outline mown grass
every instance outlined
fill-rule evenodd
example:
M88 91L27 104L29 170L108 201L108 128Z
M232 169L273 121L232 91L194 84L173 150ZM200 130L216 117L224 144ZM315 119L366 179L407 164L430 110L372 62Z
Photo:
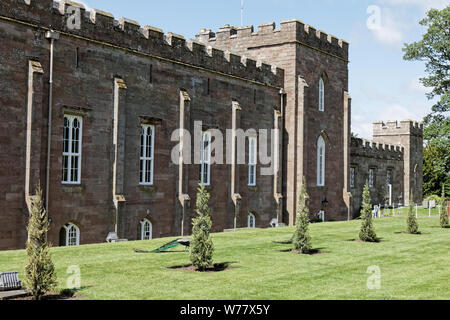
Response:
M135 254L133 248L152 250L173 239L158 239L153 241L92 245L69 248L53 248L52 252L57 271L60 290L66 287L66 279L71 275L66 273L69 266L78 265L81 270L81 288L78 292L79 299L122 299L177 300L181 299L198 300L248 300L358 299L450 299L450 229L440 229L438 217L428 218L421 215L419 222L422 235L409 235L401 233L406 230L406 217L376 219L375 224L377 234L383 240L379 243L366 243L350 241L358 237L360 221L313 224L311 230L314 248L319 249L324 254L312 255L300 255L284 252L292 246L277 242L289 240L293 234L294 228L242 230L230 233L213 234L215 249L214 262L219 263L231 263L231 269L216 273L200 273L167 268L189 264L189 255L181 246L168 253L158 254ZM23 251L0 252L0 272L18 270L22 279L27 254ZM371 266L378 266L381 270L381 289L370 291L367 287L368 274L366 270Z

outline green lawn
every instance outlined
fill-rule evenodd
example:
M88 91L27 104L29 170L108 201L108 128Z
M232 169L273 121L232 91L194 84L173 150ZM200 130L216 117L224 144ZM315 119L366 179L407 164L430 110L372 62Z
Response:
M294 228L244 230L231 233L214 234L215 254L215 263L229 262L233 268L224 272L203 274L189 271L168 269L167 267L189 264L189 257L182 247L175 248L168 254L135 254L133 248L148 250L154 249L172 239L161 239L145 242L93 245L69 248L53 248L53 253L61 288L65 287L68 266L77 265L81 268L82 289L78 292L81 299L148 299L152 300L169 299L209 300L224 299L236 300L245 299L271 300L288 299L298 300L307 299L450 299L450 229L440 229L438 218L421 217L419 221L423 236L400 234L406 229L404 217L376 219L375 225L378 235L383 241L376 244L348 241L358 237L360 221L313 224L311 230L314 248L320 249L324 254L309 256L283 252L291 246L275 243L290 239ZM26 255L25 251L0 252L0 272L18 270L22 279ZM368 290L366 283L369 276L367 269L371 266L378 266L381 270L381 290Z

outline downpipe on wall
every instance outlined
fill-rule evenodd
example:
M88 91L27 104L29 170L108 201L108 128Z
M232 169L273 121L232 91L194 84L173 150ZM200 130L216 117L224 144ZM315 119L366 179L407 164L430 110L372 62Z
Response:
M47 210L47 214L48 216L49 198L50 172L51 166L51 145L52 123L52 116L53 94L53 81L54 59L54 52L55 40L58 40L60 35L52 30L45 33L45 37L50 40L50 55L49 92L48 115L48 131L47 144L46 175L45 198L45 206Z

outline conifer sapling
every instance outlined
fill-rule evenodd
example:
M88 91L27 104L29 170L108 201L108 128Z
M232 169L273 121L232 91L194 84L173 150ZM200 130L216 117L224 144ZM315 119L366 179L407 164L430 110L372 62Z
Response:
M362 209L361 213L362 223L360 233L360 240L367 242L379 242L377 237L373 226L372 215L372 206L371 201L370 190L367 181L364 188L363 197Z
M440 213L440 224L442 228L448 228L450 227L449 222L449 218L447 212L447 206L445 192L445 185L443 185L442 196L441 200Z
M44 207L42 195L42 190L39 186L36 191L36 195L31 202L30 216L27 228L28 234L28 240L26 244L26 251L29 259L27 265L25 266L26 284L28 290L35 300L39 300L48 292L55 287L57 283L55 269L54 265L51 258L50 251L51 246L47 241L47 233L49 229L49 223L46 210Z
M200 185L197 195L196 206L196 212L198 216L193 221L193 240L190 247L190 257L192 264L196 267L198 271L204 271L209 267L210 267L213 261L212 257L213 257L214 248L210 233L212 223L210 217L210 209L209 205L210 195L204 186Z
M411 192L409 210L408 209L407 228L407 232L410 234L420 234L419 229L419 228L416 216L414 212L414 201L413 192Z
M309 213L308 204L309 196L306 190L306 182L304 177L303 179L303 183L301 187L299 196L298 201L298 206L296 222L296 230L294 234L293 242L295 250L299 251L299 253L308 254L310 253L312 248L311 241L311 237L309 233Z

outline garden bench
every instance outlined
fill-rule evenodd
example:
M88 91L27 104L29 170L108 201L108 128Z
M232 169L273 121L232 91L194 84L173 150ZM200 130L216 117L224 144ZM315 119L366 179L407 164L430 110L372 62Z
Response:
M18 272L9 272L7 273L0 273L0 291L7 291L21 289L22 285L21 281L18 278Z

